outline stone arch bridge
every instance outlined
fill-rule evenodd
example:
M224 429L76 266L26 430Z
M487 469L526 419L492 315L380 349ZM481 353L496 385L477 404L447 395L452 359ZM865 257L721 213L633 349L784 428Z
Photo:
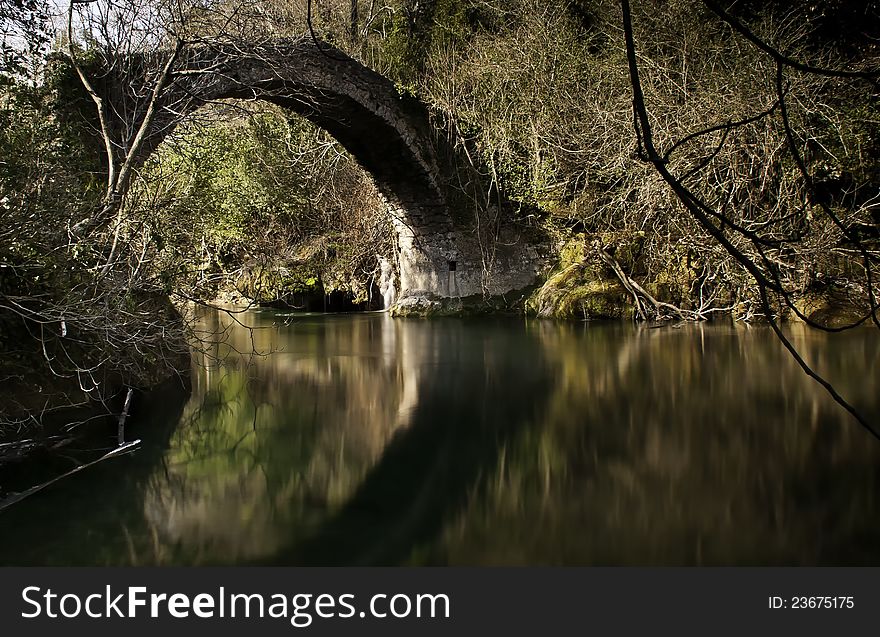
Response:
M228 44L183 48L176 55L135 161L142 164L181 121L208 102L228 98L267 100L301 116L329 132L371 174L392 215L397 237L398 303L403 307L427 301L454 302L468 298L477 302L531 286L544 266L543 247L525 238L531 233L511 221L509 204L487 204L487 190L468 161L463 161L442 130L432 124L428 109L416 99L402 95L388 79L332 47L307 37L244 47ZM123 149L147 114L150 83L155 83L158 64L143 58L105 79L103 91L112 108ZM118 112L129 113L127 126Z

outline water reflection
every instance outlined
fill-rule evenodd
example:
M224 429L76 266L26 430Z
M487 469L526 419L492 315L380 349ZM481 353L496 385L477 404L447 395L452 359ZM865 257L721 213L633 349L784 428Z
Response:
M277 326L283 316L253 313L235 317L216 312L206 317L205 332L217 336L213 345L194 357L193 394L165 458L164 470L147 485L144 514L160 541L189 556L237 561L269 556L313 529L323 517L343 503L378 458L393 433L406 424L416 382L405 373L393 323L383 318L299 318L294 326Z
M505 451L509 460L446 532L433 557L454 563L516 564L794 564L878 562L880 519L874 494L878 481L878 444L856 425L791 361L767 329L697 326L681 329L580 328L542 324L535 330L556 373L553 393L541 421ZM793 326L790 335L801 352L876 423L879 418L877 386L880 349L873 331L832 337Z
M382 315L310 316L253 312L242 315L206 314L203 328L219 337L194 358L192 395L182 413L158 417L139 433L149 441L140 455L89 471L1 516L1 563L200 564L753 564L880 563L880 511L874 495L880 480L880 447L802 374L766 329L718 326L649 329L613 324L572 324L491 320L402 321ZM877 388L880 340L869 330L831 336L792 327L792 338L800 350L876 423L880 418ZM49 520L74 521L64 532Z

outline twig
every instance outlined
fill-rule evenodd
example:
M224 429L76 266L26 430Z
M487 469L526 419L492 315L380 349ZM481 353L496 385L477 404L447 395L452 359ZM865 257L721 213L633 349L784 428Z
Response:
M42 484L32 487L25 491L11 496L0 502L0 514L4 511L28 497L43 490L64 479L106 460L130 453L136 451L142 441L136 440L120 446L116 448L97 459L88 463L78 466L73 469Z
M128 416L133 393L133 389L129 388L126 395L122 412L120 415L118 422L118 445L124 445L124 429L126 420Z

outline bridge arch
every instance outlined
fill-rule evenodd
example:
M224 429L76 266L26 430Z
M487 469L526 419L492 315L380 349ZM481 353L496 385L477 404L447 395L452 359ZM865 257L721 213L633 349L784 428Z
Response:
M399 302L495 296L531 285L545 264L536 248L528 245L515 228L505 228L503 241L493 235L491 250L476 211L454 210L450 189L457 179L456 154L442 135L436 135L426 107L415 98L401 94L390 80L329 45L307 38L279 40L251 47L226 44L185 48L178 53L168 85L157 99L155 114L136 159L143 163L181 121L208 102L231 98L269 101L303 117L331 134L370 175L389 207L397 237L397 262ZM126 88L144 82L143 78L121 77L107 87L110 101L126 100Z

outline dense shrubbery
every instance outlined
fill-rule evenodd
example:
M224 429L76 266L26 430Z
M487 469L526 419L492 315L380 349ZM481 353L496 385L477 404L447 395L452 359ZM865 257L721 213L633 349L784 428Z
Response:
M218 105L212 108L208 120L187 126L167 141L145 166L130 198L129 218L145 222L143 241L153 251L152 266L161 273L169 292L204 299L232 295L260 302L271 302L293 292L347 292L364 301L378 268L377 255L390 252L390 227L382 211L382 204L368 176L325 134L301 119L290 119L276 107Z
M744 318L758 313L754 280L689 215L650 165L639 160L633 129L632 94L624 53L617 2L462 2L438 4L424 50L415 91L454 117L462 135L475 138L491 171L511 197L540 208L546 225L564 244L574 237L583 242L585 267L614 279L597 252L633 255L626 272L660 298L707 316L712 309L727 308ZM657 146L669 154L669 168L730 223L772 240L794 238L768 257L779 264L778 276L808 313L826 305L829 291L835 304L868 309L866 281L853 245L820 208L817 196L824 197L850 230L860 234L877 258L880 118L876 91L867 83L792 71L784 76L786 103L797 146L814 178L817 192L809 192L788 147L776 95L774 59L742 39L697 0L637 3L635 25L643 82ZM852 23L812 2L793 6L777 4L745 7L741 12L758 35L788 55L820 66L860 68L877 63L876 43L853 36ZM693 133L771 112L756 121L681 142ZM736 246L750 254L757 254L750 238L731 233ZM880 24L876 3L864 3L868 23ZM471 15L471 20L446 19L450 16Z
M59 407L105 402L124 384L148 385L175 366L182 348L182 328L149 271L105 269L112 233L83 239L74 235L71 227L99 206L104 187L100 152L82 119L89 111L77 111L79 94L62 65L53 62L38 85L7 77L0 89L0 216L4 222L0 226L0 377L5 392L0 411L0 423L19 426L41 420Z

